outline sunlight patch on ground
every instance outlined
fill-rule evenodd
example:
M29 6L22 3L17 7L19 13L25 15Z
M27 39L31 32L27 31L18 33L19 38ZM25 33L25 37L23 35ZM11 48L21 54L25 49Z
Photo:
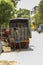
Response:
M0 63L0 65L15 65L19 62L15 61L11 61L1 60Z

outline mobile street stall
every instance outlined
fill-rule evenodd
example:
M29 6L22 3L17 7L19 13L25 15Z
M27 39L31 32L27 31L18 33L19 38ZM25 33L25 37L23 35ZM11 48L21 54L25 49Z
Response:
M29 45L29 39L31 36L30 28L29 23L29 19L25 18L17 18L13 19L10 19L9 22L9 28L10 32L9 39L9 46L12 48L27 48Z

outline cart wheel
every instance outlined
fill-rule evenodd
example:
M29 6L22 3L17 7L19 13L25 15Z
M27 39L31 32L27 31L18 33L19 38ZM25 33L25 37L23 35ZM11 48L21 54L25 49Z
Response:
M39 32L40 34L40 31Z
M29 44L25 44L24 48L28 48L29 46Z
M24 43L21 45L23 46L21 47L25 49L29 47L29 43Z
M3 48L2 51L3 52L4 52Z

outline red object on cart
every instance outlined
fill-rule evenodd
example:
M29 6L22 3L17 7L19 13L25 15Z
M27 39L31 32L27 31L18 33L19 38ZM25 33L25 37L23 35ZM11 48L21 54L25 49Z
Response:
M9 30L7 28L4 32L4 34L9 35Z

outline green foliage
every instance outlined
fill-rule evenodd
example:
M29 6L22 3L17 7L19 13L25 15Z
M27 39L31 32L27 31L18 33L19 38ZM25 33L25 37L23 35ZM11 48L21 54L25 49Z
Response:
M33 15L34 22L36 25L37 27L37 24L43 23L43 0L41 0L37 8L34 16Z
M11 3L12 1L14 5L16 8L16 6L18 2L19 1L21 0L11 0Z
M21 9L21 7L17 12L17 17L24 17L22 18L26 17L26 18L30 17L30 11L25 9Z
M29 18L29 15L21 15L22 18Z
M34 16L33 17L35 21L33 21L37 24L40 23L40 17L39 12L36 12Z
M11 19L13 15L14 17L14 14L13 5L10 3L3 0L0 2L0 25L4 23L7 23L10 17Z
M40 17L40 23L43 23L43 0L41 0L39 4L39 8L38 9Z

